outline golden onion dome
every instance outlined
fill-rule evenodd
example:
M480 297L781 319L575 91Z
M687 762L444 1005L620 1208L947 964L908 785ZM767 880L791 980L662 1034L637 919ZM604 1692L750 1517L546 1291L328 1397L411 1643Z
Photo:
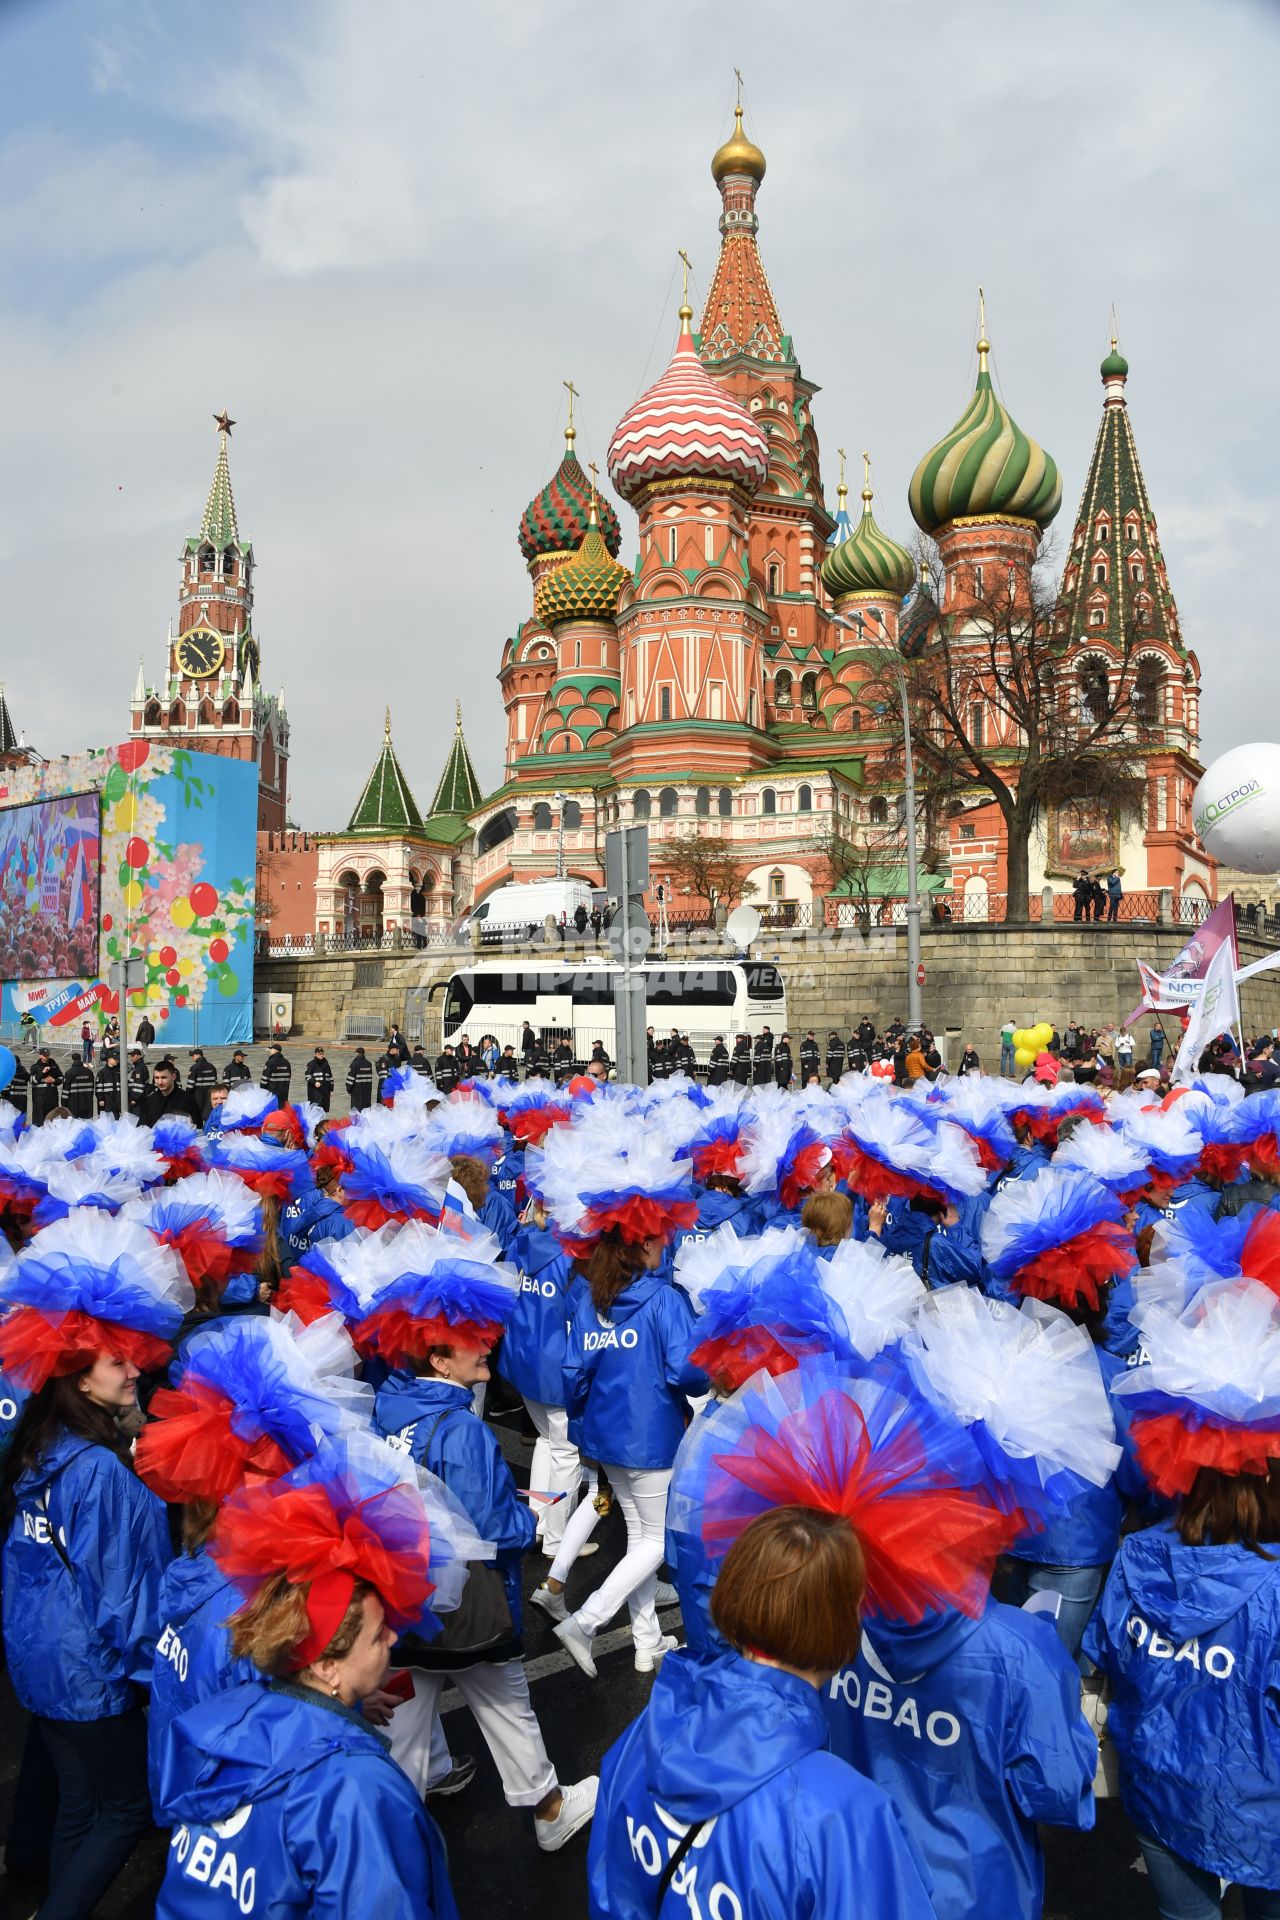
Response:
M766 169L766 162L762 150L746 137L743 130L743 108L739 103L735 108L735 126L733 134L715 153L711 165L713 177L718 185L730 173L745 173L759 184L763 179Z
M630 576L627 568L612 558L600 529L597 514L597 498L590 500L588 529L577 551L542 577L535 594L535 610L540 621L551 630L574 621L611 621L616 613L619 597Z

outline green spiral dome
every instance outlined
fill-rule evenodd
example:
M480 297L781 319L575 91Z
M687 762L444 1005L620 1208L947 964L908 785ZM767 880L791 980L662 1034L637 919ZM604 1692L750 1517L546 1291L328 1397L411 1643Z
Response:
M535 592L535 608L539 620L550 630L572 621L613 620L623 586L630 577L627 568L612 558L592 510L592 520L577 552L544 576Z
M910 592L915 580L915 565L909 553L879 528L871 510L871 492L863 492L863 513L855 529L843 540L828 550L820 568L824 586L835 601L854 594L877 595L887 599L902 599Z
M1018 427L995 394L987 366L985 340L979 346L979 374L973 399L953 429L925 455L914 472L909 491L909 507L919 527L929 535L956 518L1015 517L1046 527L1061 506L1062 481L1052 457Z

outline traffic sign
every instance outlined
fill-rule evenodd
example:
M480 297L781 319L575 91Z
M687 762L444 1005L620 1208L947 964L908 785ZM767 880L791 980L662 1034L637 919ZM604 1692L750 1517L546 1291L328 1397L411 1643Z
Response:
M925 984L926 972L923 962L917 965L916 974L916 982L921 987Z

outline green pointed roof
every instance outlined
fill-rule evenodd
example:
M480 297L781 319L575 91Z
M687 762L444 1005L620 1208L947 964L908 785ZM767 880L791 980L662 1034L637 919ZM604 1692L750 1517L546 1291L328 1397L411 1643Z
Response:
M391 744L390 708L386 711L382 749L348 824L348 832L386 832L423 831L424 823Z
M220 549L239 542L238 527L228 463L228 443L231 423L219 430L219 454L201 525L201 538ZM226 420L225 413L219 419Z
M931 534L957 518L1020 518L1044 527L1051 521L1061 505L1061 480L1053 458L1018 427L995 393L988 366L990 347L984 332L978 342L979 372L973 399L951 431L921 459L908 490L910 510L920 529Z
M434 820L439 815L467 815L480 804L482 794L463 735L460 703L455 704L455 733L444 769L429 810L429 817Z

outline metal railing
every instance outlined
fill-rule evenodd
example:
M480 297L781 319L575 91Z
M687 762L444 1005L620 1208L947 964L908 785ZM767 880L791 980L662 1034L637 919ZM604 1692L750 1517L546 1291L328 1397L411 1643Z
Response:
M1095 920L1149 925L1198 926L1214 906L1199 895L1165 893L1157 890L1125 893L1112 917L1109 901L1097 914ZM920 901L923 926L1003 924L1008 918L1008 895L985 891L968 893L961 891L925 894ZM840 928L905 926L907 901L902 897L863 900L842 898L826 900L826 925ZM1076 902L1071 893L1054 893L1051 918L1055 924L1095 924L1094 909L1077 917ZM1043 924L1045 920L1043 896L1037 892L1028 901L1027 923Z

